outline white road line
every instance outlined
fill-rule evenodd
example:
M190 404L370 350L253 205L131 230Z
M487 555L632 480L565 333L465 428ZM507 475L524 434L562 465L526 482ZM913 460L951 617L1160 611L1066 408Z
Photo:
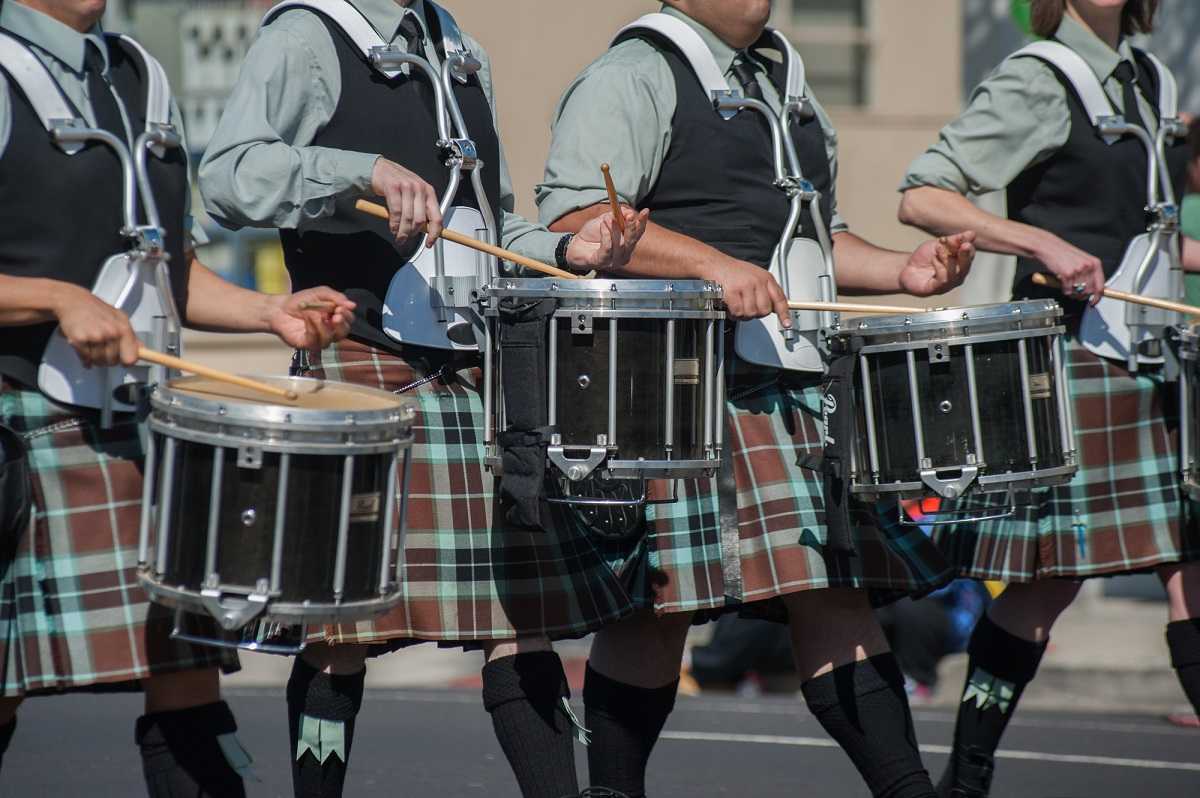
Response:
M1193 772L1200 772L1200 763L1063 754L1055 754L1032 751L1008 750L1001 749L997 754L997 758L1069 764L1082 764L1158 770L1175 770ZM662 739L687 741L725 742L824 748L838 748L837 742L823 738L771 735L676 731L664 731L661 735ZM951 746L935 745L921 745L921 753L946 755L951 752Z

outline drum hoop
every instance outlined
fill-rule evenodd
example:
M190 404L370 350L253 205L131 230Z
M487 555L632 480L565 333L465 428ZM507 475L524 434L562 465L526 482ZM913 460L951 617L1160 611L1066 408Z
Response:
M388 593L376 599L368 599L338 603L332 601L308 603L268 601L265 610L253 620L257 621L268 620L291 624L355 621L385 613L399 604L403 599L403 589L398 584L392 586ZM171 608L205 612L199 592L168 586L144 569L139 569L139 583L154 602Z
M539 278L503 278L497 284L484 286L480 294L486 298L565 299L591 299L608 301L639 300L719 301L724 293L716 283L696 280L607 279L567 280Z
M1078 470L1073 451L1063 454L1067 464L1021 472L1007 472L977 477L976 485L990 489L981 490L974 487L963 493L963 497L976 496L982 493L1000 493L1009 486L1028 484L1032 487L1048 487L1068 483ZM855 494L880 495L910 494L900 498L916 498L929 495L929 488L921 481L878 483L860 481L863 473L854 473L851 477L851 492ZM947 471L953 467L946 466Z
M954 346L976 345L1004 341L1016 341L1024 339L1051 338L1065 334L1065 327L1058 326L1028 330L1015 330L1011 331L950 336L950 335L917 339L910 341L901 341L873 344L863 344L859 354L866 355L900 351L927 349L931 343L936 343Z
M1062 308L1053 300L1027 300L1025 301L936 310L919 314L866 317L849 322L854 326L842 330L839 335L844 338L858 338L869 342L873 338L903 335L916 340L930 340L962 336L957 330L964 328L993 332L1008 330L1015 332L1027 330L1030 323L1051 323L1038 329L1062 328L1057 321L1063 316Z
M324 428L306 429L297 425L253 426L254 435L249 437L243 433L250 425L236 423L208 429L189 426L187 422L197 421L212 425L209 417L182 417L165 416L156 412L148 419L151 431L177 440L210 446L236 449L252 447L266 453L337 456L386 454L411 448L415 437L411 425L397 433L395 425L378 425L365 429L361 427L339 430ZM270 435L281 432L285 435Z

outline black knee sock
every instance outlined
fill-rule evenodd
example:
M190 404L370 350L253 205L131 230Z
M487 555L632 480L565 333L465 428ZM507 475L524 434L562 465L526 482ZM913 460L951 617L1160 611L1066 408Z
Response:
M933 798L934 792L929 776L921 761L902 674L891 652L839 668L803 683L802 691L810 711L850 757L864 779L875 798Z
M354 735L355 719L361 707L366 669L352 675L331 675L315 669L300 657L296 657L287 687L287 697L294 793L297 798L341 798Z
M1166 635L1173 665L1183 689L1196 713L1200 715L1200 619L1189 619L1168 623L1166 630Z
M240 771L249 765L249 758L234 737L237 727L232 713L224 701L181 710L147 714L137 720L135 738L140 749L148 794L153 798L242 798L246 795Z
M17 726L17 719L15 715L7 724L0 728L0 766L12 740Z
M968 647L969 660L967 682L959 705L951 759L938 785L940 798L982 798L988 794L992 776L994 752L1026 686L1034 677L1047 644L1029 641L1011 634L997 625L985 614L978 622Z
M588 666L584 686L585 722L593 737L588 749L589 783L594 787L620 791L631 798L644 798L646 769L651 752L674 705L678 687L678 680L661 688L640 688L610 679Z
M560 798L577 794L579 790L575 767L573 743L574 727L563 706L563 699L569 697L569 688L558 654L545 651L518 654L489 661L482 670L484 707L491 715L496 736L512 768L524 798Z

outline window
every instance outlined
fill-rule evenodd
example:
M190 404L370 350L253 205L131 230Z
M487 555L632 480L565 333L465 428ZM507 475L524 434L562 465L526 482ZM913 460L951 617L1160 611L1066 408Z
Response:
M826 106L858 107L866 105L869 101L867 80L870 45L868 26L867 0L778 0L772 22L789 37L804 58L809 83L818 99Z

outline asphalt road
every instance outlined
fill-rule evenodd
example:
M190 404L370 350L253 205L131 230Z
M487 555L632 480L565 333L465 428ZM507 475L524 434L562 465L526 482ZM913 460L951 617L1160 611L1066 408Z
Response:
M803 707L790 699L682 698L651 763L650 795L656 798L716 796L864 798L868 795L850 764ZM1015 718L1006 737L993 794L994 798L1195 798L1200 795L1200 731L1173 728L1158 718L1084 714L1063 715L1028 712ZM431 690L369 693L358 727L347 796L468 798L499 796L514 798L518 794L475 691ZM141 705L138 695L74 696L32 699L22 708L18 734L2 765L0 793L3 797L80 796L143 796L139 759L133 743L133 724ZM255 757L261 782L249 785L252 798L291 798L282 694L275 692L244 692L228 696L240 720L242 741ZM945 763L954 717L945 711L916 711L926 762L936 776Z

